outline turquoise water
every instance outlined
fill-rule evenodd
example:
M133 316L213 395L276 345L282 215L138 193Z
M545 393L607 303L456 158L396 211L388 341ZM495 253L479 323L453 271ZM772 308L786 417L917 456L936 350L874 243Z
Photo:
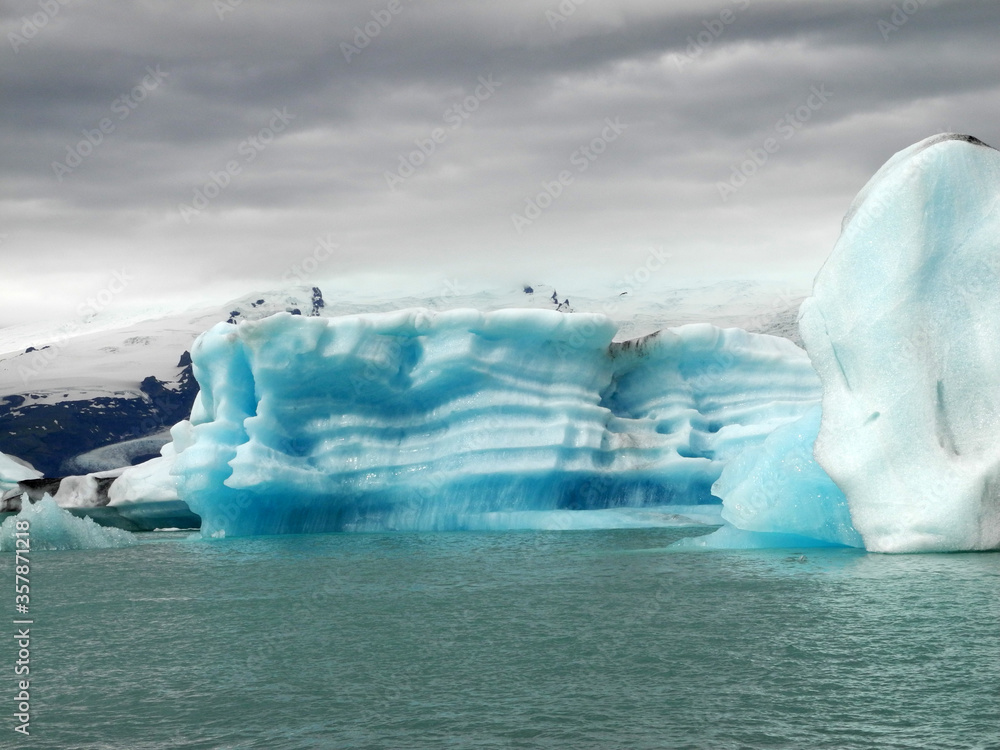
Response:
M645 529L601 531L289 536L190 543L182 534L146 535L144 544L126 549L35 553L32 559L32 735L27 740L12 732L13 685L8 677L0 747L50 748L837 748L1000 748L1000 554L881 556L846 550L682 552L663 549L692 530ZM2 581L14 578L10 559L0 563ZM13 644L3 649L13 664Z

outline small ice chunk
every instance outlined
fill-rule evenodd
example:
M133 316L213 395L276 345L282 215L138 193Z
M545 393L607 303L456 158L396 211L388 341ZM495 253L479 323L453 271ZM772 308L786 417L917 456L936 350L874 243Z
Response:
M14 551L16 544L16 524L20 521L28 521L29 527L30 551L116 548L134 545L137 541L134 535L121 529L102 527L89 518L80 518L59 507L51 496L47 494L41 500L32 504L24 497L21 512L15 516L7 518L0 527L0 551Z

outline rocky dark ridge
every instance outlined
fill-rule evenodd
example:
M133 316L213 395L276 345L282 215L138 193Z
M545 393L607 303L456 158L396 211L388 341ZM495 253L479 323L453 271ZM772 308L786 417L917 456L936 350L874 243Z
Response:
M185 352L180 361L185 364L173 381L164 381L150 375L142 380L136 392L124 392L119 396L94 398L87 400L69 400L58 403L32 403L32 393L11 395L0 400L0 451L26 460L47 477L59 477L71 472L63 468L74 457L92 450L124 441L160 433L189 416L198 387L192 371L189 354ZM133 456L132 464L140 463L158 454Z

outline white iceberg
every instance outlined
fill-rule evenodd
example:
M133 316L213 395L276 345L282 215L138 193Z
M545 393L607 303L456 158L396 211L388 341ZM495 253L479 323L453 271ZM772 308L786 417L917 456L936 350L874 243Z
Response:
M1000 547L1000 153L972 137L948 134L931 137L896 154L876 173L853 203L834 251L816 278L814 292L801 307L800 331L823 385L822 424L814 450L818 461L847 496L853 523L868 550L887 552L985 550Z
M177 488L177 479L172 473L176 452L186 447L191 439L191 423L185 420L173 426L170 431L171 441L161 447L160 456L136 465L124 468L108 489L109 506L118 506L143 502L175 502L179 500Z

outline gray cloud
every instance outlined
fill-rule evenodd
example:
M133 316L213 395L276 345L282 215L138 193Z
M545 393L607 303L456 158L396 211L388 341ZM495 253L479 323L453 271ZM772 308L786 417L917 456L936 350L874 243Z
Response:
M386 2L231 2L220 19L216 4L94 4L70 0L29 39L30 23L53 2L8 2L2 9L0 144L1 257L11 293L0 299L0 326L46 314L66 316L115 269L127 264L135 280L123 299L152 300L187 289L192 296L274 287L320 235L332 234L344 249L318 272L317 282L368 272L492 281L618 278L655 245L671 251L679 281L765 275L805 286L830 250L851 197L890 154L932 133L954 129L998 144L997 5L985 2L673 2L436 2ZM718 184L770 137L780 146L751 179L723 201ZM519 234L510 218L568 169L574 181ZM628 125L582 172L573 159L604 130L607 117ZM437 131L444 136L408 177L399 166ZM225 182L205 208L185 216L180 207L192 205ZM281 132L269 137L275 109L293 116ZM475 99L480 77L499 82L488 97ZM818 109L807 108L815 86L831 93ZM89 152L67 171L52 167L83 151ZM107 131L96 146L86 142L104 120ZM152 69L165 73L154 87L143 86ZM361 49L365 25L379 32Z

